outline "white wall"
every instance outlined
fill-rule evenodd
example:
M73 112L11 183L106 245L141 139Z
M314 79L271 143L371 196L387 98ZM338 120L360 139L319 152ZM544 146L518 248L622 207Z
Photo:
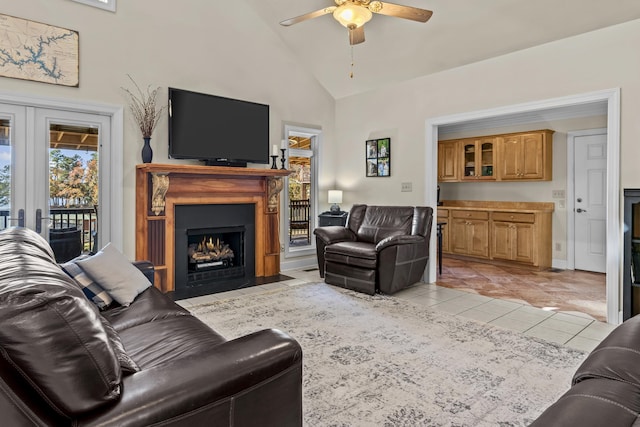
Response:
M121 105L127 103L121 87L132 87L127 75L131 75L141 87L161 86L161 102L166 102L168 86L263 103L270 105L271 143L279 143L283 135L283 121L322 128L324 147L320 173L333 181L333 172L326 168L333 156L334 100L307 71L302 68L280 41L243 1L234 0L229 2L188 0L178 2L166 0L120 0L114 13L66 0L0 0L0 11L6 14L75 30L80 33L80 87L72 88L0 77L0 90L16 93ZM142 137L125 109L124 151L123 232L125 254L133 258L135 250L135 165L141 162ZM153 163L167 163L167 121L165 116L160 122L152 137ZM202 138L215 138L215 128ZM243 129L237 129L240 137Z
M368 203L407 204L423 202L425 169L435 165L425 165L425 121L430 118L486 109L619 87L621 88L621 187L640 187L640 181L636 161L640 155L640 120L640 58L632 42L640 39L640 19L631 22L436 74L400 83L375 91L340 99L336 104L336 139L340 152L336 162L336 182L354 195L345 205L357 202ZM392 137L392 167L391 178L366 178L364 167L364 141L372 136L382 135ZM400 184L407 181L413 182L413 193L400 193Z

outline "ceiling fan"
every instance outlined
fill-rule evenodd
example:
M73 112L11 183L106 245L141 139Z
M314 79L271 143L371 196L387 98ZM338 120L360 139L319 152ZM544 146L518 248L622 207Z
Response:
M371 19L374 13L407 19L420 22L427 22L431 17L433 12L428 10L385 2L374 0L334 0L336 5L328 7L280 22L281 26L289 26L310 19L332 13L335 19L349 30L349 40L351 45L359 44L365 41L364 30L363 25Z

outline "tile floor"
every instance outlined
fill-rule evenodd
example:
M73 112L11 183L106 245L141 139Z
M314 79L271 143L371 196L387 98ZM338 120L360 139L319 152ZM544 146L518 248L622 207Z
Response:
M436 283L443 287L462 290L471 293L543 308L548 307L558 311L587 313L596 320L606 321L606 275L602 274L575 270L547 270L539 271L513 266L503 266L466 260L463 261L444 256L442 274L438 275Z
M397 293L393 296L440 311L512 330L520 333L580 350L591 351L615 326L595 320L589 316L573 312L567 313L545 310L521 303L493 298L444 287L433 284L420 283ZM274 283L178 301L178 303L187 309L191 306L213 301L254 294L309 283L321 282L318 270L307 271L303 270L290 270L282 273L294 279Z

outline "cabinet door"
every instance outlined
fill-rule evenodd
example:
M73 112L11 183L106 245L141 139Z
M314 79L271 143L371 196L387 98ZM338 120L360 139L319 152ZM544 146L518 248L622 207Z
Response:
M442 182L451 181L459 181L459 174L457 161L459 153L459 146L458 141L446 141L438 143L438 181Z
M521 153L522 159L519 167L520 179L543 179L543 148L543 135L540 133L533 133L531 134L526 134L521 136Z
M462 167L461 168L463 172L461 178L463 180L476 180L478 172L477 151L477 144L472 140L461 140Z
M535 243L534 236L534 225L525 223L515 223L513 226L513 235L512 252L513 260L521 262L532 263L534 262L534 247Z
M460 147L462 154L462 166L463 174L460 178L465 181L472 180L495 180L494 171L494 161L495 141L494 137L481 138L483 139L467 140L461 141Z
M514 136L507 136L499 139L500 149L499 179L510 180L520 179L520 166L522 155L522 141L520 136L516 135Z
M492 249L491 257L494 259L499 259L512 260L512 232L511 223L503 222L493 222L492 227L491 240L492 238Z
M470 255L488 258L489 254L489 222L486 220L469 220L467 227L467 253Z
M449 233L449 248L453 253L462 254L468 254L468 247L467 243L468 239L467 234L467 224L468 220L462 219L455 219L450 222L451 226Z
M496 146L495 142L496 138L490 137L492 138L484 138L476 141L476 163L478 164L477 175L478 178L484 180L495 180L494 170L495 164L495 150Z

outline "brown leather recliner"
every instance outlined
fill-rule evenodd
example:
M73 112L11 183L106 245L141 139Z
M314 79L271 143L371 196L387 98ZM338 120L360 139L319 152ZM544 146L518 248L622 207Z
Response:
M377 292L392 294L421 280L428 261L433 212L432 207L390 206L369 206L360 204L353 206L349 214L346 227L334 226L315 228L317 254L320 273L327 283L370 294Z

